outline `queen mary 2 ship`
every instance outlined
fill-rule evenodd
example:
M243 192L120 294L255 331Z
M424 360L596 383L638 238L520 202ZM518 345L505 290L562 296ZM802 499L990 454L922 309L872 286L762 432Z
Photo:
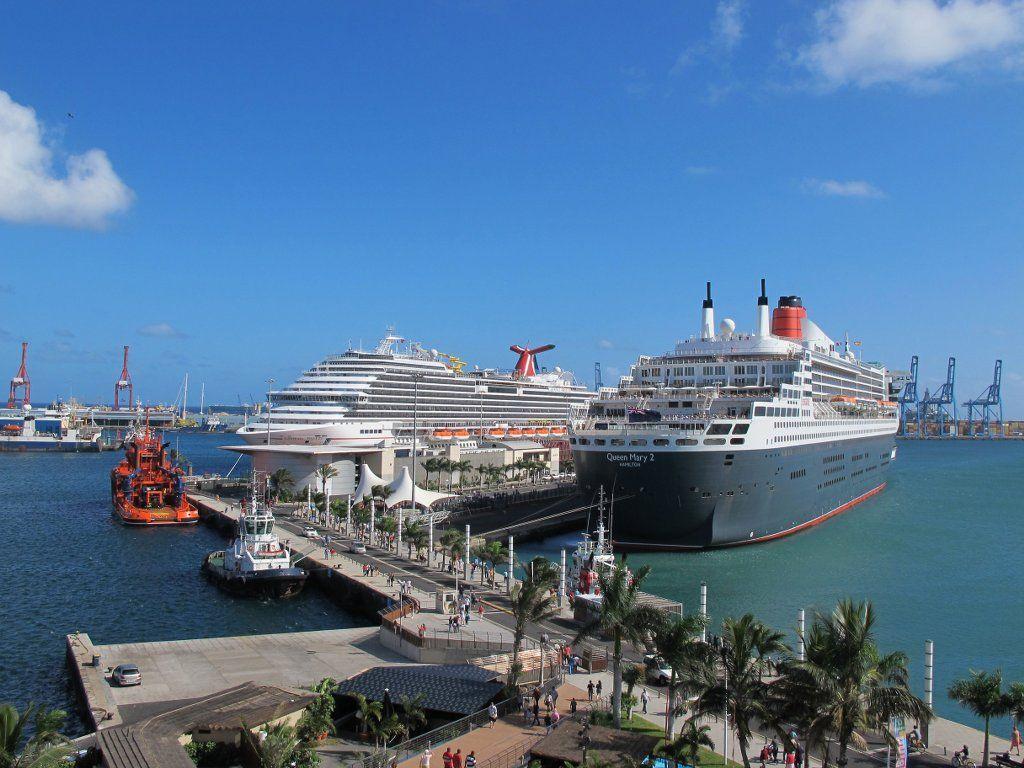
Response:
M371 448L410 444L415 420L419 439L440 442L465 439L565 438L572 420L581 420L594 393L576 382L572 374L555 367L551 372L538 368L537 355L554 348L552 344L530 349L515 345L509 348L519 356L513 371L466 369L466 363L455 356L407 342L390 330L373 351L351 350L319 361L287 387L270 393L270 408L237 431L248 444L305 444Z
M754 333L736 333L734 321L725 318L716 330L710 282L703 305L701 335L678 343L673 351L657 356L641 356L616 388L601 388L582 425L569 436L579 484L584 494L595 494L601 489L614 499L613 537L617 545L639 549L709 548L766 541L808 528L882 491L890 462L895 458L896 404L888 400L889 373L881 364L862 362L846 344L838 344L810 320L799 296L782 296L771 315L762 279Z

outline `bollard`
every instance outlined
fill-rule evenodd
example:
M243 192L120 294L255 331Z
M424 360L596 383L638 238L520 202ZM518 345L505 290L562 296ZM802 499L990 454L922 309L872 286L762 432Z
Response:
M561 548L560 579L558 597L558 605L560 609L564 606L566 593L566 548Z
M465 582L469 582L470 574L470 524L465 524L465 544L463 570L463 578Z
M514 581L514 566L515 562L514 555L514 538L510 533L508 540L509 562L508 567L507 590L510 595L511 593Z

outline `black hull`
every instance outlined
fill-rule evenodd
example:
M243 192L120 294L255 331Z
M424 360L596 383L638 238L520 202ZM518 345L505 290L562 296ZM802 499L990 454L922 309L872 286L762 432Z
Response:
M233 596L264 599L284 599L292 597L300 593L308 577L307 572L299 568L292 568L252 573L244 573L229 572L213 564L207 558L201 570L220 588Z
M681 451L641 452L584 450L574 447L573 454L579 487L587 498L595 497L602 485L607 499L614 495L612 530L615 545L622 549L670 550L715 548L768 541L809 528L882 491L895 444L893 435L881 436L760 451Z

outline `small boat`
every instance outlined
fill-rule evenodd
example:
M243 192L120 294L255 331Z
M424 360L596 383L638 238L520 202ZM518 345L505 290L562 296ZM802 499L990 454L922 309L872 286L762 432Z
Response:
M520 437L524 434L522 429L515 427L511 427L513 428L508 429L506 433L508 437Z
M111 492L115 518L125 525L144 526L179 525L196 524L199 519L198 511L188 500L185 493L183 469L172 463L167 454L168 443L162 443L159 435L147 423L142 429L134 432L124 441L125 456L111 472Z
M433 438L440 440L448 440L452 438L453 434L451 430L447 429L438 429L433 432Z
M455 438L465 438L469 437L469 430L465 428L459 428L454 431L453 434Z
M227 550L211 552L205 557L202 567L203 572L223 590L237 596L281 599L294 596L302 590L308 576L304 569L292 565L290 552L281 542L274 530L275 518L266 503L266 473L254 473L252 500L248 505L243 499L238 525L238 536Z
M555 426L550 429L552 435L565 435L566 431L565 427Z
M537 431L534 427L524 427L521 433L525 436L532 436L536 435Z
M536 428L536 432L537 436L548 436L551 431L549 427L544 426Z
M498 438L502 437L506 434L506 430L503 428L492 428L488 430L488 436Z

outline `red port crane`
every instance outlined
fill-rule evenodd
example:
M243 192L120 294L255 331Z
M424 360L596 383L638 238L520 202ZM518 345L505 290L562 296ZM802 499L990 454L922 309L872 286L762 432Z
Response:
M542 352L548 351L556 347L552 344L547 344L542 346L530 349L517 345L510 346L510 351L519 354L519 359L515 367L515 378L521 378L533 376L536 374L536 355Z
M12 408L16 407L17 395L17 391L20 387L24 389L22 403L25 406L30 405L30 381L26 367L27 350L28 342L22 342L21 364L17 374L10 380L10 392L7 407Z
M128 370L128 359L129 345L123 346L123 367L119 379L115 382L113 407L115 411L119 409L119 397L121 391L126 390L128 394L127 405L129 409L133 406L133 386L130 374Z

